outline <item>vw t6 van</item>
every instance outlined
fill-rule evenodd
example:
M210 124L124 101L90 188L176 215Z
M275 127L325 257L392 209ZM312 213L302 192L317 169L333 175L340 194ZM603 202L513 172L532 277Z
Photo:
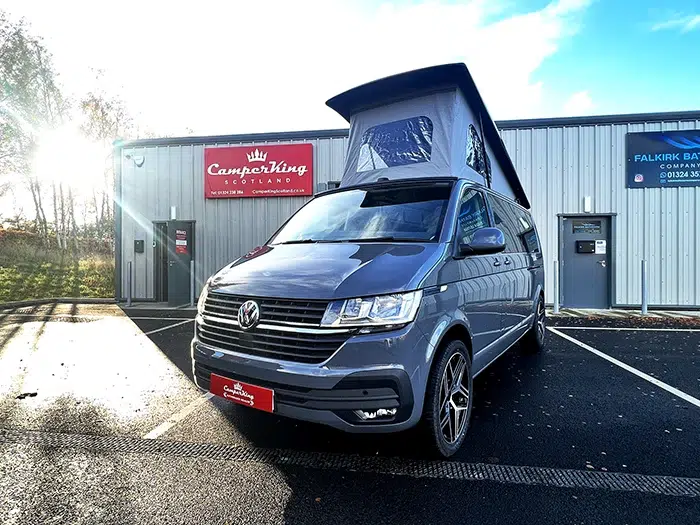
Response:
M199 299L192 355L196 385L233 402L289 417L324 424L350 432L396 432L421 424L434 449L445 458L456 452L466 437L474 397L473 378L518 341L528 351L541 351L545 340L544 276L542 250L529 205L502 143L464 65L457 64L406 73L351 90L328 102L351 121L347 166L340 188L317 195L294 214L265 244L223 268L208 280Z

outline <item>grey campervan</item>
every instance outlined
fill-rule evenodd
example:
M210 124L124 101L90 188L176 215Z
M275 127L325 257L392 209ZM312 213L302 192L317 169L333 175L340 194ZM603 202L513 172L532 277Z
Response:
M317 195L289 219L265 244L223 268L208 280L199 299L195 333L191 348L194 375L197 386L234 402L294 418L326 424L350 432L396 432L421 423L436 450L445 457L455 453L465 439L473 401L473 378L520 339L522 348L534 352L544 347L544 270L540 244L527 199L504 146L465 65L449 64L400 74L357 87L328 101L329 105L350 121L350 137L345 172L339 188Z

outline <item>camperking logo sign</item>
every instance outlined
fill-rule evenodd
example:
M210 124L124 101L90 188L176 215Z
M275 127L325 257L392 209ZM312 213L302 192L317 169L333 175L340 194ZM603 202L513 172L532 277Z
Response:
M284 144L282 145L219 147L207 147L204 152L205 184L205 198L263 197L278 196L300 196L313 194L313 144Z

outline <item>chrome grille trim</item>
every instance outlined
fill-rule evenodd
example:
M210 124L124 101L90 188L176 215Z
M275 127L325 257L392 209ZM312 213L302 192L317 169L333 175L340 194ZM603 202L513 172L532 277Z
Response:
M321 328L306 328L294 325L274 324L262 323L253 328L264 330L274 330L286 332L300 333L315 334L319 335L344 334L350 333L353 329ZM231 326L240 327L237 321L232 319L213 316L205 313L198 316L199 319L207 320L233 325Z

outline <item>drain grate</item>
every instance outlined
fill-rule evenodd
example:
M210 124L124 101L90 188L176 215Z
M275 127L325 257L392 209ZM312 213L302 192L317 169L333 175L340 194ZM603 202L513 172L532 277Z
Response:
M191 458L204 458L223 461L243 461L269 464L403 476L418 478L451 479L469 481L489 481L501 483L565 488L611 490L684 497L700 497L700 479L679 477L562 469L539 467L497 465L448 461L431 461L396 458L369 457L334 453L321 453L287 450L252 448L228 445L176 442L120 436L102 436L54 433L8 429L0 429L0 444L26 444L54 448L73 448L96 452L117 453L158 454Z
M0 312L0 322L4 321L9 323L18 324L35 322L43 322L86 323L94 322L102 319L103 317L96 316L74 315L57 315L35 314L26 314L8 313Z

